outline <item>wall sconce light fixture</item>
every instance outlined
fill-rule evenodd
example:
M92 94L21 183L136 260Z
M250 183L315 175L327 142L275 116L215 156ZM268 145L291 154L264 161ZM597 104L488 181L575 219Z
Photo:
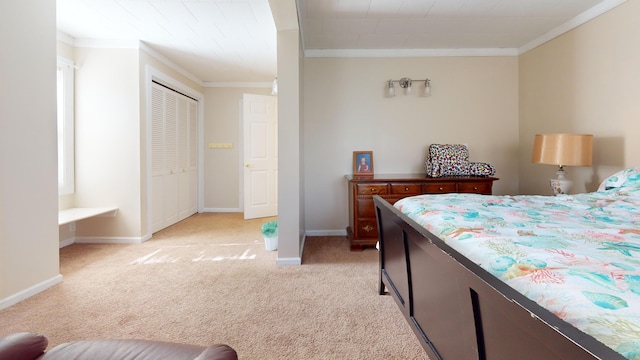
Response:
M405 94L411 94L413 82L420 82L425 83L421 93L424 96L431 96L431 88L430 79L418 80L414 80L405 77L398 80L393 80L391 79L387 81L386 94L387 97L395 97L395 88L394 83L398 83L405 91Z

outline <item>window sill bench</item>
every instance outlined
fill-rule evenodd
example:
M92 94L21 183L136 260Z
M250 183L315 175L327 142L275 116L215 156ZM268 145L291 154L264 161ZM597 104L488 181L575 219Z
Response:
M58 221L59 225L62 225L89 218L98 216L105 217L114 217L118 211L118 207L103 207L99 208L72 208L59 211Z

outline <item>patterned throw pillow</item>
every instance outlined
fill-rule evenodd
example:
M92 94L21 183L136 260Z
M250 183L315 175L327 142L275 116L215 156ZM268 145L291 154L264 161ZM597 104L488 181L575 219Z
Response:
M492 165L487 163L479 162L471 162L469 165L470 172L469 175L476 176L493 176L495 173L495 167Z
M469 175L470 171L469 164L469 154L467 145L457 144L431 144L429 147L425 165L426 167L427 175L434 177L449 176L454 176Z
M635 187L640 186L640 166L622 170L606 178L599 186L598 191L609 190L609 189L627 187Z

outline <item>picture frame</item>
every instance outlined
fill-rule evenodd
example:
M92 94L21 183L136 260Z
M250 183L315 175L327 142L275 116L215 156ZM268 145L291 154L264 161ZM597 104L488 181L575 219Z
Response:
M353 175L374 175L373 151L353 151Z

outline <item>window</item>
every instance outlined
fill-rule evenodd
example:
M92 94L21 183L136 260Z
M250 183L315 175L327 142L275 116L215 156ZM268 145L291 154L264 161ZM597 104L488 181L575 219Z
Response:
M74 100L74 66L72 61L59 57L57 63L57 123L58 149L58 183L59 195L65 195L74 193Z

